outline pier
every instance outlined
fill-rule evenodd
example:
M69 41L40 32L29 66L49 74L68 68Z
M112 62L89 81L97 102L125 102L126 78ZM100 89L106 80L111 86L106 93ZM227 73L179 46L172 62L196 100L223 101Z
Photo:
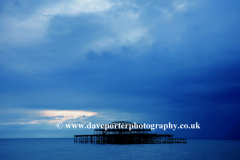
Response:
M144 144L165 143L187 143L187 140L184 138L173 138L173 134L163 134L151 133L151 129L133 129L129 130L129 128L132 124L131 122L121 121L115 121L110 124L114 124L121 123L121 125L127 125L129 126L124 129L120 128L112 129L104 130L106 129L95 129L93 135L74 135L74 143L90 143L109 144Z

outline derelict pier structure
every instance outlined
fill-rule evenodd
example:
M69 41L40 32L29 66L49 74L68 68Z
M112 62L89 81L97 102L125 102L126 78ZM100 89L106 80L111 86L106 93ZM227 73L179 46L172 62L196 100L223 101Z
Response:
M112 128L105 130L107 129L101 128L103 129L95 129L93 135L74 135L74 143L90 143L109 144L144 144L165 143L187 143L187 140L184 138L173 138L173 134L162 134L152 133L151 129L137 128L129 129L133 124L133 123L126 121L115 121L108 125L115 125L117 126L116 128L110 129ZM119 127L116 125L119 125L119 124L125 126L124 128Z

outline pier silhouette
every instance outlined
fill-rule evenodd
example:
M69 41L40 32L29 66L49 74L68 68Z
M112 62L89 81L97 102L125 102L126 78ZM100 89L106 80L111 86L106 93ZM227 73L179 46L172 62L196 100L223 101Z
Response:
M130 122L126 121L115 121L108 125L113 125L117 126L115 128L111 128L106 130L104 127L100 129L95 129L93 135L74 135L74 143L90 143L109 144L144 144L165 143L187 143L187 140L184 138L173 138L174 134L164 134L152 133L151 129L139 128L131 128L134 124ZM118 126L126 126L123 128ZM137 124L138 126L143 124Z

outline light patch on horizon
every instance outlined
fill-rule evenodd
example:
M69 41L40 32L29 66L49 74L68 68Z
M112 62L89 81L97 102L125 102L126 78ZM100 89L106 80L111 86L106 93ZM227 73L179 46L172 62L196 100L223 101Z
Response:
M75 110L32 110L18 109L14 109L12 110L3 111L2 113L9 116L10 118L13 114L16 118L18 116L15 115L24 115L25 118L17 118L12 122L1 122L0 124L3 125L26 124L50 124L60 122L72 122L70 121L76 120L79 122L85 122L84 120L89 117L96 116L99 114L96 112L87 111Z
M99 113L95 112L87 111L71 110L44 110L40 111L35 112L40 115L42 117L54 117L56 118L49 123L56 123L58 121L64 122L68 120L77 119L83 120L85 118L83 117L88 117L95 116Z

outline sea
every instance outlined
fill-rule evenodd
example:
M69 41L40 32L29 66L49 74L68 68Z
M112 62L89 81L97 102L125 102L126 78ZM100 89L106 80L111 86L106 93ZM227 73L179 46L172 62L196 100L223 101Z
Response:
M187 139L187 143L161 144L130 144L126 145L108 144L74 143L74 138L37 138L35 139L30 138L26 139L0 139L0 160L80 160L127 160L139 160L144 159L155 160L240 160L240 140L224 140L202 139Z

